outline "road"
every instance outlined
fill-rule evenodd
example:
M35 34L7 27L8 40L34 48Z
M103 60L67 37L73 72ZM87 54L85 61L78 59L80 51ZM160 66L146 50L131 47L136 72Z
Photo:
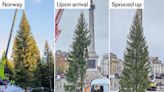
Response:
M116 90L119 90L119 79L111 79L111 88L109 89L113 90L110 92L119 92ZM164 84L164 79L156 79L155 82L156 83L158 84L159 83L163 84L162 86L157 86L157 91L146 91L149 92L164 92Z
M62 79L58 81L55 81L55 92L65 92L64 87L64 83L67 81L64 79Z

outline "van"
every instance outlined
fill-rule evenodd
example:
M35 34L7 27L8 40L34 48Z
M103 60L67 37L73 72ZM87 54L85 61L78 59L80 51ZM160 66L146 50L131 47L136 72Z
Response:
M96 79L91 82L91 87L90 92L109 92L109 83L110 85L109 79Z

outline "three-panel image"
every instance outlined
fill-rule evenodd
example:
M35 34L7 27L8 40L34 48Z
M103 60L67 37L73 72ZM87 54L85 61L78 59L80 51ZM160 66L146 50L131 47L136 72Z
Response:
M110 0L91 0L84 5L89 5L89 8L74 9L58 8L55 7L55 0L25 0L25 8L23 9L0 9L0 92L164 92L164 62L163 64L164 56L164 46L163 33L164 14L162 11L164 8L164 1L160 0L156 1L151 0L147 1L144 1L144 8L131 8L127 9L128 4L130 8L134 3L124 4L119 3L117 7L123 7L127 4L126 9L124 8L115 9L110 7ZM83 4L77 3L76 5L83 6Z

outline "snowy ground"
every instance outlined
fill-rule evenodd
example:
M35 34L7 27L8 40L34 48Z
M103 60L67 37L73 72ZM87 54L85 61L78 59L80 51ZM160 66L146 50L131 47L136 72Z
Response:
M2 86L0 86L0 92L23 92L25 91L21 88L17 86L13 85L8 85L6 89L4 85Z

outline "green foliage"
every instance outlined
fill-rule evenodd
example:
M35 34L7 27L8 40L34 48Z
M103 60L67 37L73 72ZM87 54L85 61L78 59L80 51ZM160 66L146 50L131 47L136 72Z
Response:
M14 77L16 84L17 84L24 88L27 87L31 87L33 85L34 79L34 73L36 69L38 64L40 61L40 54L35 40L31 33L30 25L29 24L24 10L23 13L19 27L19 31L18 29L14 42L12 55L13 59L13 60L15 63L15 72Z
M0 78L3 79L8 79L10 77L11 80L12 78L12 74L14 73L14 69L15 65L13 61L12 63L12 61L5 58L5 51L4 51L0 61ZM10 74L7 74L10 76L6 76L5 71L5 67L7 61L7 64Z
M60 67L56 68L56 74L63 74L64 72L64 67Z
M67 92L67 91L70 92L76 92L76 90L75 90L77 85L71 84L66 84L68 85L64 85L64 87L66 91Z
M4 66L6 64L5 51L4 51L1 58L1 62Z
M51 82L51 87L54 88L54 81L53 83L54 79L54 57L52 52L49 47L48 42L46 41L44 50L44 54L42 58L42 61L37 68L37 70L35 74L37 79L37 86L41 86L50 88L50 80Z
M4 63L6 59L2 56L0 63L0 78L3 79L5 78L4 69Z
M87 47L90 43L88 31L87 24L84 17L83 13L81 13L80 16L79 20L78 18L78 22L77 24L74 32L74 36L72 46L72 51L70 51L68 58L69 67L68 70L65 75L66 75L66 79L68 83L68 85L65 85L65 90L69 92L75 92L76 88L79 87L80 87L81 90L83 86L83 82L85 78L85 75L87 67L86 62L87 62L86 59Z
M51 51L47 41L46 41L44 50L44 54L42 58L42 62L48 64L54 64L54 57L52 51ZM52 65L51 67L53 67ZM51 68L50 67L50 69L51 69Z
M146 44L145 37L143 35L143 30L141 22L140 17L137 13L134 19L133 24L131 27L130 32L130 36L129 34L127 43L128 45L125 52L124 57L125 62L124 63L124 68L122 74L122 76L120 82L120 92L145 92L149 85L148 74L148 66L147 68L149 56L148 55L148 46Z

